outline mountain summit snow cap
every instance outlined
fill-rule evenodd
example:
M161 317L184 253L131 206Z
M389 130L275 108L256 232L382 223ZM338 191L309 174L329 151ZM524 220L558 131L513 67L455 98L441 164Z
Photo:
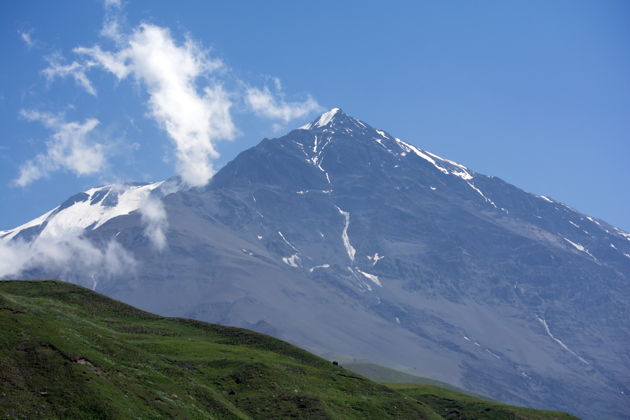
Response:
M299 127L299 129L308 130L321 129L344 125L351 122L354 126L359 124L364 127L366 126L354 118L347 115L340 108L336 107L322 114L312 122Z

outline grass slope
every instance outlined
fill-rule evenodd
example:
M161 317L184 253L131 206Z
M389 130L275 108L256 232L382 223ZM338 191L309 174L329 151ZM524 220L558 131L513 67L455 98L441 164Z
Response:
M481 419L486 420L521 419L552 420L562 420L577 419L574 416L560 412L517 407L481 399L471 395L426 384L389 384L390 387L410 397L427 404L444 419L471 420Z
M446 383L428 378L409 374L390 368L370 363L351 362L342 364L345 368L377 382L385 383L392 388L426 404L445 419L481 419L490 420L513 419L538 419L542 420L563 419L574 419L576 418L564 413L505 405Z
M432 385L438 387L487 400L489 399L443 382L425 377L405 373L398 370L371 363L359 362L345 362L342 367L361 375L376 382L391 383L418 384Z
M443 418L422 401L432 399L412 385L398 389L371 381L279 340L249 331L183 319L161 317L147 313L74 285L53 281L1 281L0 286L0 418L93 419L139 418L238 419L304 418L309 419L438 419ZM527 414L518 418L571 418L567 417L532 417ZM432 405L442 411L442 406L429 401Z

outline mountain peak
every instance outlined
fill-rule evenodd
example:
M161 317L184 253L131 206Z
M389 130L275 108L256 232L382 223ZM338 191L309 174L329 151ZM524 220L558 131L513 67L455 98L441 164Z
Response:
M300 129L307 130L330 127L334 125L338 125L344 121L350 120L348 121L356 122L357 120L345 114L340 108L336 107L322 114L313 121L298 128Z

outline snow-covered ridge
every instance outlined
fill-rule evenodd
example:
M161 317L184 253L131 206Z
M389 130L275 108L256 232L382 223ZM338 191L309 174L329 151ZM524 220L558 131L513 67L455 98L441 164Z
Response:
M315 124L316 127L322 127L327 125L331 122L333 118L340 110L339 108L334 108L329 111L321 115L317 122Z
M467 181L474 178L472 174L469 171L467 167L456 162L446 159L427 151L422 150L398 138L394 139L402 151L401 155L404 156L407 154L412 153L432 164L437 169L443 173L448 175L449 174L459 177Z
M63 204L53 209L41 216L13 229L6 231L2 237L3 240L10 240L30 228L43 227L39 235L43 237L56 237L64 235L67 231L75 231L88 228L95 229L101 226L108 221L116 217L128 214L139 209L152 191L161 186L163 181L150 184L140 185L111 185L93 188L75 195Z
M322 114L315 120L298 128L302 130L313 130L320 129L325 132L334 132L336 129L347 134L352 133L354 129L364 130L369 128L365 123L346 114L340 109L340 108L336 107Z
M58 207L57 207L34 219L28 222L13 229L7 231L3 231L0 235L1 239L9 240L16 236L20 232L29 228L38 226L45 222L50 216Z
M398 144L401 150L403 150L402 157L409 153L413 153L418 156L429 162L439 170L445 174L449 174L449 171L445 168L437 164L435 160L414 146L403 141L401 139L395 138L395 140Z
M372 127L363 122L345 114L340 108L334 108L322 114L312 122L301 127L304 130L314 130L313 135L308 137L303 143L295 142L301 149L309 163L322 172L331 188L316 191L322 193L332 193L333 180L323 164L326 155L325 149L337 140L333 134L337 131L348 136L341 139L354 138L363 141L371 141L399 161L406 159L411 156L420 158L429 164L443 175L458 177L489 206L506 214L510 211L494 201L494 197L474 178L478 176L464 165L429 152L393 136L383 130ZM561 206L571 210L571 208L544 195L533 195L539 200L559 210ZM567 241L572 247L596 260L589 250L578 243ZM347 229L343 238L348 257L353 260L353 248L349 240L345 240ZM615 229L616 233L630 242L630 234ZM587 217L589 221L597 225L599 229L610 233L595 219ZM590 234L575 222L570 223L577 229L584 230L584 234ZM299 190L297 194L307 194L316 190ZM430 186L431 191L436 191L438 187ZM393 167L398 168L399 164Z
M343 113L340 108L333 108L314 121L303 126L299 129L308 130L324 127L324 131L333 131L336 121L342 121L349 122L359 128L361 134L365 134L391 154L400 159L410 154L415 155L430 163L434 167L445 175L451 175L461 178L468 186L482 197L485 202L498 209L498 206L477 187L471 182L474 178L473 173L466 166L421 149L398 138L390 136L383 130L373 128L358 120ZM323 151L330 143L333 137L315 135L312 146L312 157L307 153L304 145L298 144L310 163L324 173L329 184L331 184L330 176L322 166ZM342 127L346 132L351 133L353 129Z
M615 228L615 230L619 235L623 237L629 241L630 241L630 233L625 232L618 228Z
M332 108L332 109L324 113L319 117L317 121L309 123L298 128L300 129L309 130L316 127L319 128L326 126L332 121L335 115L342 110L339 108Z
M363 134L366 128L376 134L373 138L378 144L394 155L399 155L403 157L410 153L414 154L431 163L435 168L448 175L449 174L459 177L467 181L473 179L473 176L466 166L439 156L430 152L422 150L398 138L394 138L382 130L369 127L361 121L347 115L339 108L334 108L322 114L314 121L298 128L306 131L318 128L333 128L338 121L350 122L359 128ZM316 136L312 149L314 153L321 153L324 147L321 146L322 140ZM398 153L391 149L396 146L403 152ZM312 162L316 165L319 162Z

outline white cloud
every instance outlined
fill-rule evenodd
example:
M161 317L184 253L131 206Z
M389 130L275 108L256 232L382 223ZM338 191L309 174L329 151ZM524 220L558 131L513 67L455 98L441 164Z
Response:
M161 251L166 247L167 243L165 233L168 226L167 214L161 199L151 194L149 194L140 207L141 218L145 226L144 233L149 239L154 247L159 251Z
M214 145L215 141L221 139L232 139L237 132L230 114L232 103L228 94L219 82L213 82L201 90L197 88L197 82L203 76L208 76L222 67L220 60L213 60L190 39L178 46L167 29L155 25L141 24L127 39L124 47L114 52L103 51L99 46L88 48L76 48L75 52L88 58L92 62L115 75L119 79L123 79L131 75L145 86L149 94L148 106L150 114L167 133L177 148L177 171L188 186L198 186L205 185L214 173L211 161L219 156Z
M32 48L35 44L35 42L32 38L31 33L30 31L18 31L18 33L23 41L26 45L28 48Z
M272 92L266 87L261 89L249 86L236 80L237 89L226 88L226 82L235 80L220 60L209 56L208 52L188 38L183 42L177 42L168 29L152 24L144 23L125 33L121 32L122 7L119 1L105 1L104 24L100 34L114 41L115 48L108 50L97 44L91 47L78 47L72 51L81 58L68 64L62 64L58 57L52 57L44 73L50 80L60 77L73 77L76 83L92 95L96 95L96 90L86 75L88 71L99 68L113 74L118 80L133 79L146 89L148 96L147 104L149 114L168 135L176 149L176 170L186 185L193 187L205 185L215 172L212 162L219 157L216 147L217 140L232 140L238 133L232 118L231 111L234 102L245 103L256 115L273 120L274 126L322 109L310 95L302 102L286 102L279 79L275 79L276 90Z
M254 87L247 87L245 99L247 104L257 115L286 123L296 118L304 117L310 113L322 110L322 107L309 95L303 102L288 102L284 100L284 95L281 91L281 86L277 80L275 82L277 94L275 96L266 86L262 89Z
M61 57L57 54L54 55L47 57L48 65L42 72L49 82L57 78L72 77L78 85L82 87L88 93L94 96L97 94L96 90L88 78L86 72L94 63L81 63L74 61L69 64L61 64Z
M106 17L102 28L100 33L103 37L111 39L120 43L123 39L120 28L120 23L118 19L114 18Z
M108 38L119 43L123 41L124 37L121 32L122 8L121 0L105 0L104 5L105 15L103 21L103 26L100 33L103 37Z
M99 282L120 274L128 274L134 270L136 265L135 259L120 244L113 240L105 244L102 248L98 248L87 239L74 232L69 231L60 236L40 236L30 243L18 240L10 241L0 240L0 278L20 278L26 271L45 267L46 275L51 275L59 279L82 284L96 289Z
M21 166L19 177L13 182L17 185L23 187L58 170L67 170L79 175L86 175L100 172L105 164L105 146L92 140L93 131L100 122L95 119L87 119L82 123L64 121L62 117L57 115L30 110L22 110L20 114L24 118L30 121L39 121L47 128L53 131L52 135L46 142L46 153L39 154L34 158Z
M105 8L120 8L121 6L121 0L104 0L104 4Z

